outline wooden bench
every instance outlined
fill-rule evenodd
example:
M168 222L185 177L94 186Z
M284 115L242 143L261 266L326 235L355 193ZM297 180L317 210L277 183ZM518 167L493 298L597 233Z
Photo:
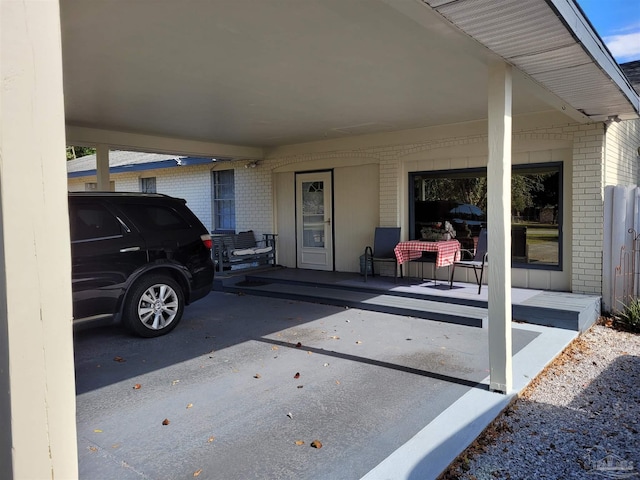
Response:
M213 258L217 271L229 270L235 266L244 265L275 265L276 259L275 255L277 234L263 234L263 240L256 240L253 230L230 234L212 234L213 246Z

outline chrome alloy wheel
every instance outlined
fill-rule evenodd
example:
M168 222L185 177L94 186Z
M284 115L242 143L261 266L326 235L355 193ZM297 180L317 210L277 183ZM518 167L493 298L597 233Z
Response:
M138 317L143 325L150 330L161 330L165 328L175 319L179 309L180 301L177 293L171 286L159 283L148 287L142 294L138 303L137 310Z

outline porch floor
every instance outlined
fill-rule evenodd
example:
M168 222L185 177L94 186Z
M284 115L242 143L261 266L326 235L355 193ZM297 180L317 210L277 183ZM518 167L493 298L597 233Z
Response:
M265 269L232 271L217 275L214 289L223 291L299 300L415 317L479 327L486 327L488 311L488 286L483 285L479 295L476 284L454 282L452 289L447 280L422 279L410 277L399 278L397 284L392 277L369 277L366 283L362 275L356 273L332 272L278 267ZM600 314L600 297L596 296L530 289L511 288L513 321L566 329L582 332L595 322Z

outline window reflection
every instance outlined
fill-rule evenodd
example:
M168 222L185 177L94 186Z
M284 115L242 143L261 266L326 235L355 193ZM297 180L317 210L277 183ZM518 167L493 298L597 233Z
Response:
M512 197L511 202L512 224L512 262L519 267L542 268L560 267L561 263L561 234L562 164L557 163L514 166L512 172ZM444 222L451 223L463 248L472 250L481 228L487 227L487 181L485 168L434 172L418 172L410 174L410 184L413 188L410 209L410 234L412 239L436 240Z

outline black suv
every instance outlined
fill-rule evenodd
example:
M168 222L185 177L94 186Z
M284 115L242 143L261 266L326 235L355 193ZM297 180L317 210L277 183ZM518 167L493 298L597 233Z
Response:
M84 192L69 194L69 202L72 266L73 311L75 324L102 319L121 320L128 329L143 337L154 337L168 333L176 326L182 317L184 306L207 295L212 289L214 268L211 258L211 238L206 229L186 205L185 200L159 194Z

